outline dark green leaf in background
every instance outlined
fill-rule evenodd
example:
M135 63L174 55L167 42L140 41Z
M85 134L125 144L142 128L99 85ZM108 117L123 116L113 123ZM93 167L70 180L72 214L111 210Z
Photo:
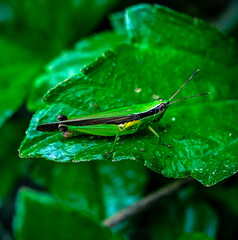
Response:
M1 181L0 188L0 207L5 199L6 200L7 196L12 193L13 189L15 188L17 184L19 179L27 174L28 165L29 161L26 159L19 159L17 148L20 142L19 135L22 136L24 133L24 129L27 125L27 122L23 121L19 116L15 116L14 118L5 123L1 130L0 149L0 183Z
M226 184L220 184L215 188L207 189L206 192L207 196L208 194L209 199L219 202L220 205L222 209L223 209L227 212L231 213L234 215L238 215L238 207L237 202L238 196L237 181L235 181L234 185L230 186L226 186Z
M198 232L195 232L191 233L186 233L182 234L180 238L178 239L181 240L202 240L200 239L205 240L214 240L214 238L210 237L203 233Z
M211 188L200 189L203 191L197 192L198 196L200 196L208 202L212 203L216 210L219 215L219 232L218 239L232 239L237 230L238 214L237 200L238 198L237 179L237 175L227 180L222 182Z
M41 64L37 58L31 53L25 49L18 46L17 44L10 41L8 39L0 38L0 88L1 92L0 97L0 128L6 120L22 105L25 97L26 97L27 91L30 87L33 81L34 77L40 69Z
M238 74L237 61L237 47L233 41L205 23L157 6L141 5L127 9L125 13L126 29L133 44L122 44L107 52L93 63L85 67L80 75L75 75L57 86L46 94L45 100L48 105L33 117L25 139L20 149L21 157L42 157L50 160L67 162L68 161L111 160L117 161L126 159L141 161L148 167L168 177L183 177L191 175L205 185L212 185L238 172L237 155L237 139L236 116L238 112L235 91L238 82L233 78ZM36 132L36 127L41 123L56 121L58 114L65 114L71 116L98 112L152 101L158 97L169 98L198 67L202 71L180 94L180 98L204 92L211 92L211 96L202 97L175 104L168 109L160 123L153 126L161 136L163 141L170 144L171 149L159 144L158 140L149 132L144 130L134 135L121 137L113 154L104 154L111 149L113 139L85 136L65 140L60 133L46 133ZM150 20L151 14L155 16ZM195 45L199 45L195 51Z
M69 240L77 238L82 240L101 239L113 239L118 240L122 238L111 233L109 229L104 228L97 222L92 219L83 211L78 211L69 207L69 206L60 203L49 195L23 188L18 194L18 198L16 202L16 215L14 221L14 232L16 240L26 240L34 238L35 240L42 239L53 239L63 240L67 239Z
M147 172L145 168L134 162L123 161L119 163L103 162L102 163L96 162L77 164L70 163L68 164L61 164L52 162L40 161L36 161L35 166L31 173L32 178L42 187L45 188L48 192L57 197L58 200L68 204L75 209L86 211L91 214L94 219L101 220L110 216L121 209L130 205L140 198L143 194L147 181Z
M177 195L169 197L163 200L158 204L154 207L149 216L148 226L151 238L152 239L170 240L177 239L186 239L183 237L188 237L187 239L193 239L192 237L198 240L200 235L201 239L212 238L216 237L218 233L219 219L217 214L214 208L209 203L205 202L198 197L200 196L192 197L197 190L192 186L181 190Z
M90 1L84 0L77 0L61 1L51 0L50 2L46 0L37 0L33 1L27 0L21 2L14 0L6 0L4 4L5 8L9 9L10 15L0 26L0 30L6 35L38 53L40 57L47 58L59 53L64 48L68 46L77 40L87 35L94 29L99 26L104 19L108 11L114 8L119 2L118 0L114 0L98 1L94 0Z

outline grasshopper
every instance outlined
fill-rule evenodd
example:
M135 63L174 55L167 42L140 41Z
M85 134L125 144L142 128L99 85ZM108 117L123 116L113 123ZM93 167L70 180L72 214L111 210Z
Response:
M146 126L161 142L160 138L157 132L151 127L150 123L160 121L168 107L176 102L191 98L209 94L211 93L204 93L184 98L171 102L171 101L184 87L194 76L199 70L199 68L180 88L169 100L165 100L160 98L155 101L146 104L134 105L130 107L125 107L108 111L102 112L96 114L86 115L75 118L69 118L64 115L59 115L58 118L59 122L57 122L42 124L37 127L37 131L48 132L61 131L66 139L67 138L76 136L80 134L88 134L102 136L114 136L115 138L112 147L112 151L114 147L118 138L123 135L134 134L140 129Z

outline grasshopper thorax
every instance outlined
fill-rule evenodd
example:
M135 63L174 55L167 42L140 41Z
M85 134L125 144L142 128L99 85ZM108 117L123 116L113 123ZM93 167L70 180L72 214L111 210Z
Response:
M156 100L155 102L156 106L150 110L152 112L153 111L154 118L153 121L159 121L162 117L166 110L168 106L167 102L169 101L159 98L161 99Z
M159 113L164 113L168 106L169 105L167 100L165 100L161 98L159 98L156 102L155 100L156 104L156 112Z

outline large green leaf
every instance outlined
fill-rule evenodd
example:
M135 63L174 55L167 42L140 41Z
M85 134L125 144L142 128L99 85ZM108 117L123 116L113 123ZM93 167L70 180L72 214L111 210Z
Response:
M77 43L75 49L73 50L64 51L60 56L48 64L46 68L46 73L38 77L35 81L32 89L29 95L28 106L29 110L37 110L43 107L44 105L42 101L43 95L50 89L59 83L63 81L74 74L79 73L84 66L92 62L102 55L105 50L115 47L118 44L127 40L125 35L109 32L103 32L99 34L92 36Z
M202 23L203 28L198 24L198 28L192 23L187 22L195 28L195 40L198 36L196 32L200 32L200 41L207 42L202 49L194 52L190 51L189 42L182 50L177 47L176 42L184 43L187 29L180 28L177 42L173 38L174 34L170 34L171 41L160 45L140 43L137 39L135 45L129 44L123 44L107 52L95 62L85 67L80 75L76 75L58 85L46 94L44 100L48 105L42 110L36 113L32 120L25 139L20 149L21 157L42 157L50 160L67 162L68 161L109 160L117 161L127 159L141 161L148 167L168 177L183 177L191 175L205 185L212 185L223 179L232 175L238 171L237 157L237 141L236 116L238 111L236 97L234 91L237 87L237 82L233 78L238 73L233 56L237 54L235 45L226 37L213 29ZM159 124L154 124L154 128L161 136L163 141L170 144L171 148L159 144L158 139L146 130L133 135L123 137L117 142L115 152L111 154L104 154L111 149L113 139L86 136L70 139L64 139L60 133L44 133L36 131L36 127L41 123L56 121L58 114L65 114L71 116L98 112L152 101L159 96L168 99L198 67L202 72L180 93L180 97L193 95L198 93L211 91L211 96L188 100L171 106ZM218 52L225 43L229 51L223 56L226 60L217 61L219 56L210 54L205 57L206 49L214 43L214 38L222 42L217 48ZM152 39L145 29L162 39L165 33L149 29L150 23L147 28L141 24L142 37ZM144 11L143 16L147 16L148 4L144 9L143 5L129 11ZM166 10L158 8L155 13L166 18ZM176 24L171 24L170 32L178 32ZM130 24L133 19L129 14L126 19ZM198 43L192 40L191 49ZM171 17L171 12L167 12L168 22ZM127 25L128 32L132 34L131 27ZM203 31L208 32L203 38ZM181 19L175 14L173 18Z
M81 212L71 208L59 202L50 196L45 194L26 189L22 189L18 194L16 205L16 215L14 221L14 229L15 239L19 240L42 239L49 240L56 239L60 240L71 239L80 239L84 240L99 239L114 239L123 239L113 234L107 229L102 227L101 224L90 218L85 212L81 211Z
M113 139L109 138L92 138L88 136L72 139L64 139L60 133L46 133L36 132L36 127L39 123L54 121L59 113L70 115L82 114L109 109L113 106L118 107L152 101L154 94L161 93L160 97L170 97L175 90L180 86L189 75L179 70L169 72L167 66L169 62L177 66L182 59L186 59L186 52L170 50L150 51L126 45L123 45L113 52L109 52L88 69L84 70L86 77L76 76L61 84L44 97L50 105L36 114L32 121L25 140L20 151L22 156L43 157L53 160L62 161L78 161L98 159L106 159L104 153L110 149ZM225 73L227 81L232 81L233 73L221 65L215 73L211 70L218 65L210 61L206 61L195 55L190 55L190 59L184 60L183 65L192 72L191 62L203 69L205 73L201 73L198 79L184 90L183 96L187 96L198 92L212 91L211 101L206 97L186 102L186 108L181 104L172 106L165 115L159 131L157 123L155 126L164 141L171 144L173 148L168 148L159 144L155 137L146 131L130 136L123 137L118 143L113 158L114 160L133 159L143 161L149 167L158 172L162 172L165 176L174 177L183 177L191 174L204 183L211 185L236 172L235 149L234 145L237 145L234 112L237 112L237 102L225 100L232 97L228 95L232 91L229 85L224 87L222 81ZM224 157L219 161L217 155L221 157L221 151L224 156L229 153L229 157ZM135 92L136 87L143 90L139 93ZM224 122L224 112L228 119ZM159 63L155 68L154 61ZM157 79L163 79L161 84ZM163 56L163 61L158 60ZM212 77L213 81L207 81ZM229 163L228 168L225 160ZM219 171L214 170L220 167ZM145 78L146 82L141 80Z
M27 92L27 86L31 86L32 79L39 69L40 65L39 60L34 57L30 52L25 49L20 47L14 43L4 38L0 38L0 50L1 54L0 61L0 89L1 93L0 98L0 128L5 121L5 120L9 118L23 103L24 98Z
M195 53L201 55L205 58L210 58L222 63L230 65L237 65L238 52L237 43L215 28L202 20L197 18L192 18L189 16L171 10L165 7L158 5L141 4L128 8L125 14L126 28L130 37L132 42L138 43L143 45L157 47L173 47L189 51L191 53Z
M48 192L57 197L58 200L70 205L71 207L89 212L94 218L102 220L105 218L110 216L121 209L131 204L140 198L144 191L145 185L147 182L147 173L145 168L133 162L123 161L117 164L110 162L97 162L85 163L81 165L72 163L66 164L61 164L47 161L38 161L35 162L35 167L31 171L32 179L36 182Z

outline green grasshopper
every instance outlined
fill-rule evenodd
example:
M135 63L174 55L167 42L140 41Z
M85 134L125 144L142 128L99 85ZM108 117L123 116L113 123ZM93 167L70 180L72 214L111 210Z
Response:
M79 134L88 134L102 136L116 136L112 147L112 151L119 136L133 134L143 127L147 126L150 131L161 141L159 136L155 130L151 127L150 123L160 121L166 110L169 106L176 102L184 100L190 98L197 97L202 95L211 94L209 93L204 93L180 99L176 101L172 102L171 101L184 87L194 76L199 70L199 68L182 86L169 100L165 100L160 98L155 101L146 104L134 105L130 107L125 107L95 114L90 115L86 115L79 117L71 119L64 115L59 115L58 118L59 122L48 123L46 124L42 124L37 127L37 131L49 132L60 131L62 132L64 137L67 138L75 136Z

